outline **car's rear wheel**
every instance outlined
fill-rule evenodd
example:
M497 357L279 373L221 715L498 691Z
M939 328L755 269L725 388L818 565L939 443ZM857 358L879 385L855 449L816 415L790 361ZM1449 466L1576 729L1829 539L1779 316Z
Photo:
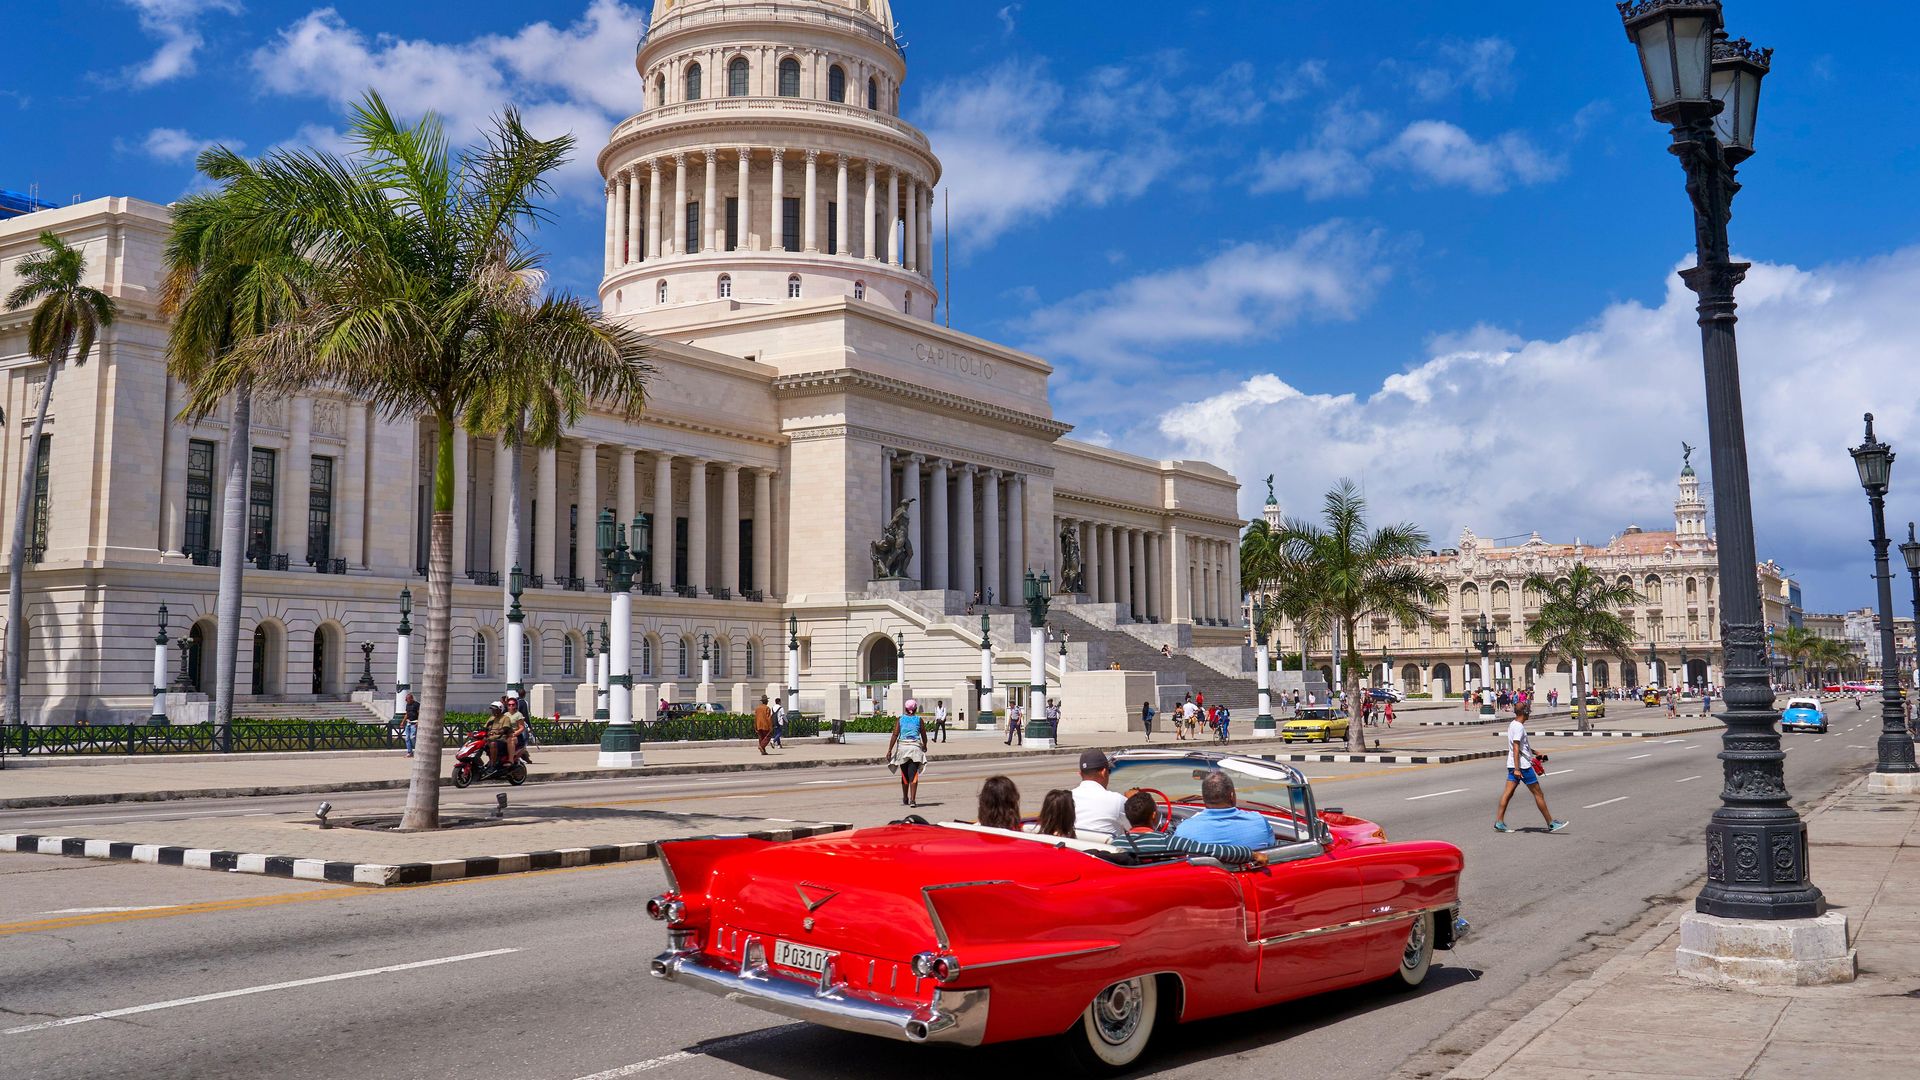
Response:
M1410 929L1408 938L1404 946L1399 966L1391 980L1396 985L1411 989L1420 986L1424 981L1431 966L1434 938L1434 912L1425 912L1416 917Z
M1067 1046L1076 1064L1085 1072L1097 1075L1113 1074L1129 1068L1144 1053L1158 1020L1158 999L1156 979L1150 975L1119 981L1100 991L1084 1012L1079 1022L1067 1034Z

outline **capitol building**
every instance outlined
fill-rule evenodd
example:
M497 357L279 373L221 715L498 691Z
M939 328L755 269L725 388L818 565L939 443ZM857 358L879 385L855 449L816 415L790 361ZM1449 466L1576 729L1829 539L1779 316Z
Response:
M891 686L972 709L979 691L984 613L995 680L1019 700L1028 678L1022 579L1029 569L1060 579L1063 536L1083 553L1085 592L1055 597L1056 626L1069 632L1048 650L1051 685L1172 644L1194 683L1244 673L1236 478L1208 462L1151 459L1074 440L1051 406L1048 360L941 325L932 208L942 163L925 135L898 115L907 70L887 0L657 0L630 79L635 114L615 126L596 155L605 190L602 310L650 337L654 374L642 415L585 414L557 448L525 452L519 550L506 550L511 455L498 440L455 433L451 708L475 708L504 685L504 582L516 565L526 576L526 683L548 685L569 716L608 604L592 526L599 511L652 514L654 536L634 596L633 679L660 697L740 702L783 680L790 615L797 621L803 705L830 710L879 704ZM166 634L173 682L185 695L211 690L221 482L231 454L248 454L247 546L236 715L352 695L370 642L373 683L392 694L401 588L424 598L433 428L330 392L254 405L252 446L234 447L221 412L191 426L174 421L187 396L164 368L168 326L158 306L168 207L117 195L0 221L0 291L46 229L84 252L91 282L117 299L120 315L84 367L67 366L56 383L38 476L22 477L21 457L46 370L26 354L27 311L0 316L6 438L0 441L0 513L11 513L22 481L34 485L26 601L28 652L25 720L52 724L147 716L155 634ZM1676 571L1665 619L1673 632L1704 633L1713 620L1711 593ZM879 581L868 548L900 509L914 553L902 579ZM1404 655L1424 686L1455 653L1445 626ZM1504 555L1465 545L1463 558L1501 613L1523 609L1487 572ZM1691 567L1705 538L1675 540Z

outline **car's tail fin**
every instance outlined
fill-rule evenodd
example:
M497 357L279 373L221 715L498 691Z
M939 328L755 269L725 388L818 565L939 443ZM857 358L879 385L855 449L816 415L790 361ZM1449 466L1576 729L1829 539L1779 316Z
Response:
M752 851L771 845L774 841L744 836L716 836L663 842L659 846L659 854L666 871L670 890L683 895L700 895L705 893L715 865L724 858L739 853Z

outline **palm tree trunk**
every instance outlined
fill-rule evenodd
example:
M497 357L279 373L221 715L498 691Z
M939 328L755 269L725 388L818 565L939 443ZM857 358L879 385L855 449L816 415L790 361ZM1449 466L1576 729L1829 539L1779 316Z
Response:
M22 703L22 686L26 655L23 578L26 564L27 522L33 510L41 438L59 364L58 356L48 364L34 423L28 440L13 526L9 565L8 609L6 649L6 722L25 725Z
M251 396L250 381L241 381L234 394L233 417L229 432L227 469L223 488L220 564L216 602L216 676L213 718L217 747L224 752L231 748L231 729L236 681L242 583L246 559L247 507L247 485L250 462L250 430Z
M1335 672L1342 685L1346 710L1348 714L1350 751L1357 753L1365 752L1365 731L1359 721L1360 672L1356 669L1349 669L1345 663L1346 654L1356 639L1357 619L1347 620L1344 629L1345 639L1336 645Z
M1586 666L1584 656L1576 654L1574 658L1575 678L1575 710L1579 716L1578 730L1585 731L1591 729L1591 720L1585 710L1586 686Z
M424 667L420 687L416 750L401 827L407 830L438 829L440 767L450 653L452 535L453 531L453 427L450 417L441 417L437 429L428 575L428 605Z

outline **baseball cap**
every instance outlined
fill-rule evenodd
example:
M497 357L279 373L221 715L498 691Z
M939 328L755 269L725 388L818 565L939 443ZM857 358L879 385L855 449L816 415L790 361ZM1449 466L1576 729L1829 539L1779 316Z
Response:
M1082 752L1079 761L1079 771L1084 772L1111 769L1111 762L1104 750L1090 749Z

